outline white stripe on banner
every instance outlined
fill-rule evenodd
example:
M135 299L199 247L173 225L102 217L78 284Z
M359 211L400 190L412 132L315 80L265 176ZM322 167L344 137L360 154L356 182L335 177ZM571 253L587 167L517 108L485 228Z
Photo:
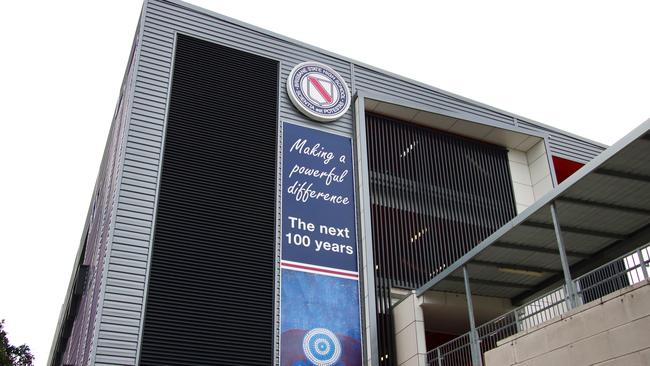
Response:
M308 264L284 260L281 260L281 267L285 269L293 270L311 273L315 273L325 275L336 277L349 279L358 280L358 272L349 271L327 267L319 266Z

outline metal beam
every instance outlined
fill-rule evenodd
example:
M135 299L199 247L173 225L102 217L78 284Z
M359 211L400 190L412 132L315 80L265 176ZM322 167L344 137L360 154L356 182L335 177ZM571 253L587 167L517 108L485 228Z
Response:
M571 270L574 275L578 277L627 253L640 246L647 244L650 240L650 224L630 235L628 239L617 242L605 248L572 266ZM547 292L551 287L556 285L562 278L562 274L556 274L536 285L530 291L525 291L511 299L512 305L520 305L532 296L536 294Z
M487 267L498 268L505 268L531 272L550 273L552 274L557 273L561 272L558 270L540 267L520 265L519 264L505 263L493 262L477 260L473 260L467 263L470 265L475 265Z
M477 279L472 279L472 282L476 284L499 287L505 287L525 289L529 289L532 287L527 285L518 283L507 282L503 281L497 281ZM464 278L455 276L451 276L443 279L455 282L464 282Z
M525 212L517 216L497 230L479 244L416 290L416 295L421 296L427 291L434 288L441 282L447 279L469 261L494 244L517 226L521 225L546 206L575 186L580 181L597 170L602 164L623 151L632 143L642 137L647 136L650 129L650 118L641 125L625 136L612 146L608 148L567 179L560 185L556 187L549 193L533 203ZM528 296L540 290L540 286L548 284L551 280L557 281L554 275L551 278L542 282L529 289L516 296L516 299L520 299L524 296ZM619 238L620 234L615 236Z
M479 343L479 338L476 329L473 304L471 290L470 288L468 271L466 266L462 266L463 274L463 278L466 296L467 305L468 309L468 315L470 326L470 338L471 346L472 366L482 366L482 360L480 348Z
M626 238L626 236L621 234L615 233L596 230L578 228L569 226L562 226L561 228L563 232L594 236L609 238L613 239L622 240ZM528 221L523 223L522 222L522 226L526 226L540 228L550 230L554 230L554 225L548 224Z
M546 254L559 255L556 249L545 248L519 244L503 242L496 242L491 246L501 248L519 250L528 251L536 253ZM590 256L590 254L573 251L566 251L567 256L571 257L582 258L586 258Z
M621 178L638 181L650 182L650 176L639 174L623 172L604 168L600 168L595 170L596 175L597 174L611 176Z
M637 213L643 215L650 215L650 209L639 208L635 207L625 206L607 203L597 202L580 199L574 198L564 197L560 197L555 201L565 202L575 204L595 207L616 210L628 213Z
M550 208L559 253L565 281L565 286L568 297L567 305L572 309L576 306L575 290L573 283L567 257L566 255L564 241L555 203L551 203Z
M374 274L374 260L372 246L372 227L370 211L370 185L366 142L365 107L365 96L361 93L357 93L354 103L354 115L355 119L353 145L356 158L356 172L357 182L356 190L358 202L357 212L359 220L357 238L359 248L365 248L362 252L362 257L364 261L366 272L361 272L366 285L362 290L365 298L364 311L369 312L376 308L376 290ZM368 365L373 366L379 366L379 361L377 316L370 316L364 319L363 324L367 329L363 337L367 339L367 347L364 347L364 359L370 359Z

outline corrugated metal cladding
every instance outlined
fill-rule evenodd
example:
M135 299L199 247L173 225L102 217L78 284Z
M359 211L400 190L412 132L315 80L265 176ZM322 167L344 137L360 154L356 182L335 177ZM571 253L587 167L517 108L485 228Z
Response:
M50 360L50 365L88 365L91 361L91 352L96 343L98 329L97 324L101 317L100 312L110 313L110 304L104 303L103 309L99 309L102 294L102 288L105 284L104 275L110 238L110 232L115 211L115 197L118 185L118 179L121 169L121 158L124 152L124 137L129 106L128 96L133 92L129 89L134 72L135 56L138 39L136 35L110 130L89 211L78 266L72 273L76 277L73 283L72 305L66 314L69 319L63 319L60 339L55 343Z
M380 364L392 365L396 359L393 339L390 290L394 287L417 289L516 215L516 211L508 164L507 150L497 146L471 140L393 119L366 113L367 146L371 202L372 229Z
M272 60L179 34L177 41L169 114L167 126L143 334L140 365L269 365L273 363L275 239L277 101L278 63Z
M98 303L102 286L108 235L114 206L113 199L117 184L117 163L116 159L119 147L119 137L124 129L123 109L125 104L121 102L118 107L120 112L111 129L95 192L91 205L90 221L84 244L82 265L88 266L87 278L83 285L83 290L74 322L63 358L58 355L54 355L54 364L64 364L87 365L89 360L90 350L93 344Z

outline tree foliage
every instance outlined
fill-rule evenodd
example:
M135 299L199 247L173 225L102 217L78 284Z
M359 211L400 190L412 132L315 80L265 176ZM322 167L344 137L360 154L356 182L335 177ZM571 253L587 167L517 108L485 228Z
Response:
M0 321L0 366L32 366L34 357L31 353L29 346L24 344L19 346L14 346L10 344L5 330L4 329L4 324L5 320L4 319Z

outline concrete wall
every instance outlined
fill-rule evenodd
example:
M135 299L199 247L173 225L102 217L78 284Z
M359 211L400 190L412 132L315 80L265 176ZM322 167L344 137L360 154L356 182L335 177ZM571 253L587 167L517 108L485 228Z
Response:
M565 314L553 320L499 342L499 347L485 353L485 366L494 366L519 365L524 366L549 365L558 366L569 365L573 366L588 365L610 366L619 365L650 365L650 281L646 280L616 292Z
M396 365L401 366L428 366L426 362L427 347L425 330L450 334L458 334L465 333L469 327L466 296L459 294L431 291L420 297L412 293L404 293L405 298L395 304L393 308L396 354ZM473 302L477 310L475 314L476 319L479 324L483 322L494 318L512 309L510 301L506 299L477 296L473 296Z
M468 331L469 327L469 323L467 301L465 294L436 291L428 291L420 297L420 305L423 311L426 330L437 333L454 334L462 334ZM505 313L513 309L510 299L473 295L472 300L474 307L474 315L476 323L480 324L496 318Z
M425 329L423 312L421 306L421 298L411 294L396 305L393 309L396 350L396 364L399 366L426 366L426 348Z
M544 141L540 141L528 150L524 151L509 148L508 157L512 180L517 212L519 214L553 188L553 179L552 177Z

